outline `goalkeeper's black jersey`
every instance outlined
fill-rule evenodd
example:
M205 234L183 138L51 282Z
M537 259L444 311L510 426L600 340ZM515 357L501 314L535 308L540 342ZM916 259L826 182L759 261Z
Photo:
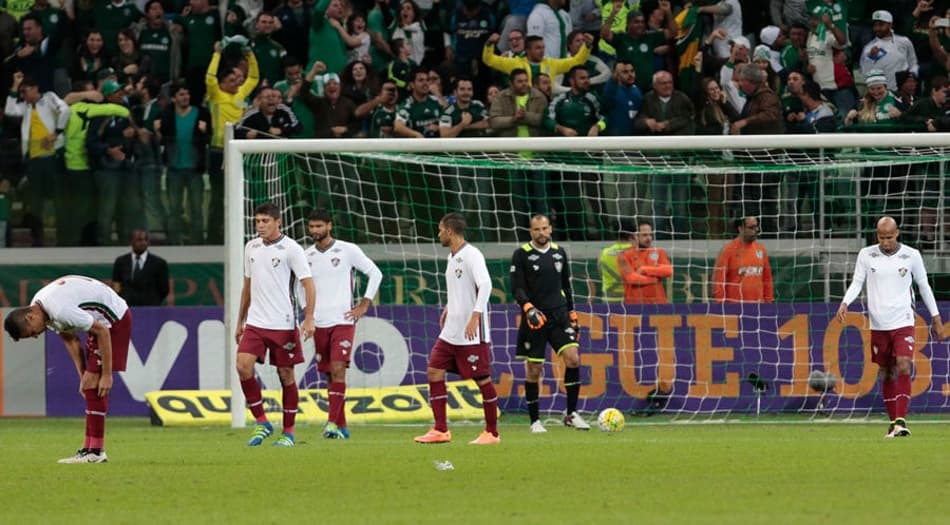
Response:
M512 264L510 270L511 287L514 298L521 305L529 302L546 313L562 309L573 310L574 306L570 278L570 268L568 258L564 249L552 242L547 250L543 252L536 250L531 243L527 243L516 249L512 257Z

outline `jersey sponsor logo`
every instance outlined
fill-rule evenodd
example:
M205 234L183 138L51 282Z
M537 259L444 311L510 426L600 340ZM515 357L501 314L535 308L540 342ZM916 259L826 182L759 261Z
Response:
M908 270L907 268L902 267L898 269L898 274L899 272L900 277L904 277L907 274Z
M641 43L639 47L639 51L642 53L646 53L648 50L649 49L646 43Z
M562 255L558 253L554 253L551 257L556 260L560 260L564 257Z
M533 254L528 257L528 260L533 261L535 261L540 259L540 256L536 254Z
M915 341L914 337L912 336L905 336L904 341L908 343L913 344Z
M763 267L759 266L743 266L738 269L738 275L743 277L748 276L752 277L755 276L762 276L764 272L763 271Z
M470 363L475 363L479 360L479 356L475 355L470 355L467 357L467 361Z
M880 254L876 252L873 252L869 255L873 258L876 258L880 256Z
M340 341L340 346L344 348L349 348L352 346L350 342L346 340Z
M296 347L296 343L294 342L287 342L281 347L286 350L291 351L295 349Z

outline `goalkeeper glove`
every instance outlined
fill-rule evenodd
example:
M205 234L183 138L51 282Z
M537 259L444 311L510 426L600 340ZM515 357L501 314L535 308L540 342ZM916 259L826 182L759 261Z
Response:
M572 310L569 313L569 323L571 328L577 333L579 332L579 326L578 317L576 312Z
M537 330L543 327L546 322L546 317L542 311L535 307L532 303L529 302L524 304L523 309L526 321L530 329Z

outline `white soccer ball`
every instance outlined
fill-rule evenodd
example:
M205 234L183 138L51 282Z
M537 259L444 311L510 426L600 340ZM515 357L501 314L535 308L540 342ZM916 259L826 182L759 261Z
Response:
M837 377L832 373L819 370L813 370L810 374L808 380L809 387L816 392L828 392L834 389L837 384Z
M600 412L598 416L597 423L600 430L606 432L617 432L622 431L625 425L625 419L623 413L619 410L615 408L607 408Z

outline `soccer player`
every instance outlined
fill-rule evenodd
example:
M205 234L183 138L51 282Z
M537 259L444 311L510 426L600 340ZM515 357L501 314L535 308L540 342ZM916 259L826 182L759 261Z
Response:
M104 463L108 460L104 447L105 421L108 405L108 397L113 385L113 372L125 371L132 324L132 316L125 301L103 282L87 277L70 275L56 279L37 292L29 306L12 311L5 320L3 327L14 341L27 337L37 337L48 328L60 335L79 375L80 389L85 399L85 438L83 446L76 454L58 461L63 464ZM87 335L84 349L78 335L84 331Z
M669 302L662 281L672 276L673 268L665 251L661 248L652 248L653 236L653 227L648 221L639 221L636 237L637 246L624 251L618 257L618 265L624 281L624 303L663 304Z
M858 296L866 282L868 310L871 331L872 359L878 365L885 407L891 422L885 438L910 436L906 421L906 415L911 396L911 374L914 346L914 318L912 282L915 282L932 319L932 330L937 340L944 339L944 328L920 252L913 248L898 242L899 234L897 223L893 218L886 216L877 221L877 244L863 248L858 254L852 281L835 316L840 322L844 321L848 307Z
M713 279L713 295L716 302L745 302L772 303L774 299L774 288L772 274L766 247L757 242L759 227L758 219L753 216L748 216L736 221L738 237L724 246L715 263Z
M450 250L445 274L447 295L447 303L440 316L441 331L431 353L427 370L430 403L435 422L434 426L425 434L414 438L416 442L426 444L448 443L452 440L446 418L447 395L445 371L456 373L465 379L473 379L481 390L486 428L470 445L490 445L500 443L497 427L497 394L491 379L491 359L488 302L493 287L483 254L465 240L466 220L460 213L448 213L439 222L438 237L442 245Z
M243 391L249 408L258 423L247 446L258 446L273 433L273 426L267 421L263 406L261 388L254 374L254 363L263 361L268 352L270 364L276 367L282 386L283 434L273 445L290 447L295 445L294 428L299 396L293 370L295 365L305 362L296 322L297 307L293 295L297 280L304 287L306 305L315 305L315 289L304 251L297 242L282 234L279 208L268 201L255 208L255 225L258 237L246 243L244 260L245 274L235 335L238 344L237 369ZM301 327L304 339L308 339L314 332L313 309L307 308Z
M323 434L324 439L349 439L345 413L345 374L351 360L356 321L365 315L382 281L382 273L369 257L355 244L335 239L332 235L333 226L331 214L326 209L315 209L308 216L308 230L315 244L304 252L313 277L315 293L321 298L312 308L315 326L314 341L319 360L318 370L327 374L329 406L328 422ZM353 305L353 272L354 268L369 278L363 296L357 305Z
M525 398L531 421L530 429L533 434L547 432L539 418L539 383L545 360L546 348L549 343L565 363L564 386L567 393L567 408L564 425L580 430L589 430L590 426L576 411L580 387L578 329L577 317L574 307L568 256L563 248L552 242L552 227L548 216L538 214L531 217L529 230L531 241L514 250L510 272L512 295L524 311L518 333L516 359L525 361Z

